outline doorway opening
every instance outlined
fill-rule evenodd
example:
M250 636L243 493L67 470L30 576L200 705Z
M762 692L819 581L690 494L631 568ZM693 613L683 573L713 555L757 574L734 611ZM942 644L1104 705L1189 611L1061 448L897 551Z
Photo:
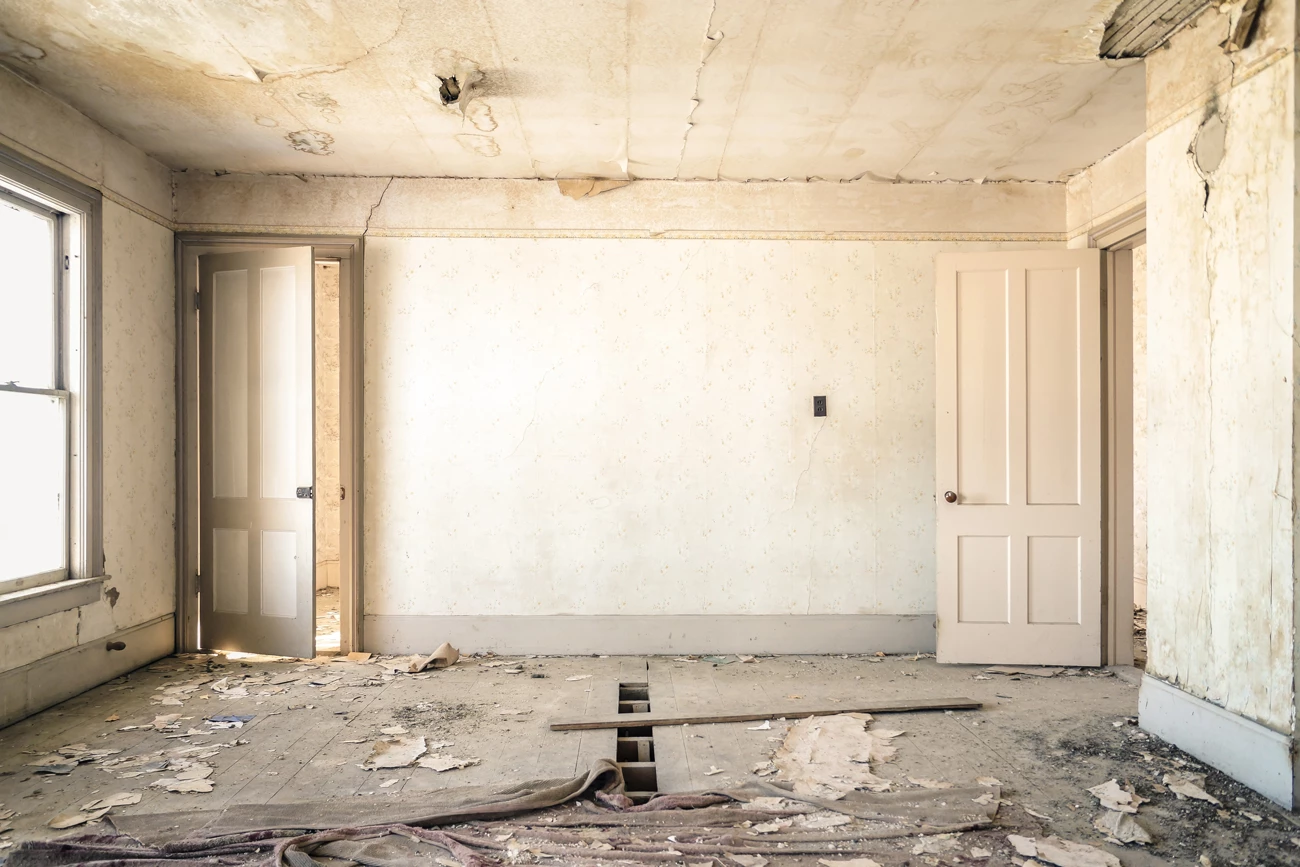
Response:
M177 236L180 342L178 350L181 390L178 510L180 560L177 645L181 649L298 656L345 653L360 649L359 498L351 493L360 488L360 239L273 238Z
M1144 212L1138 211L1117 221L1091 239L1093 246L1103 249L1106 257L1106 318L1108 335L1106 348L1107 478L1107 530L1105 644L1107 664L1146 667L1147 569L1147 384L1146 341L1147 255Z
M314 334L313 349L314 379L314 443L315 465L314 487L315 607L315 649L317 655L337 654L341 648L340 540L341 532L340 435L340 345L339 337L340 260L318 258L314 265Z

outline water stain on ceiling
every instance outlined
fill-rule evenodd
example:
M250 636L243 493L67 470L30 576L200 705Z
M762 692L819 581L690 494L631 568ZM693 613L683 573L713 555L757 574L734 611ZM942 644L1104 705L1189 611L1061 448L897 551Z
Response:
M449 177L566 177L758 180L1060 180L1137 136L1144 126L1144 78L1141 62L1099 60L1098 47L1117 0L585 0L43 0L0 0L0 63L64 100L175 169Z

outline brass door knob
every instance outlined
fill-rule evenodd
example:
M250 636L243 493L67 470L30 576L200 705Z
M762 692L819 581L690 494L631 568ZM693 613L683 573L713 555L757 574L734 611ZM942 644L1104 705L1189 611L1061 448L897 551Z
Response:
M952 491L947 491L944 495L944 500L949 503L956 503L958 498L956 493Z

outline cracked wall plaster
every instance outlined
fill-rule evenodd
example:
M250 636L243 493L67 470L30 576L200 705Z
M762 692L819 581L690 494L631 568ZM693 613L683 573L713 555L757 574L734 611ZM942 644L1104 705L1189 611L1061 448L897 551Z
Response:
M1096 44L1112 0L1006 0L978 5L965 0L887 0L830 6L818 12L765 0L626 0L577 6L564 0L453 0L435 9L398 0L297 0L277 6L189 0L160 4L107 0L92 9L74 0L28 3L0 1L0 63L7 63L173 168L288 173L318 171L320 147L285 148L283 131L324 130L332 137L331 173L366 176L696 179L748 181L869 178L1058 180L1083 168L1142 131L1142 74L1096 60ZM492 141L466 144L465 135L489 135ZM448 104L452 79L460 94Z
M1295 297L1296 194L1294 4L1267 5L1258 41L1228 60L1222 47L1233 17L1213 8L1149 59L1152 127L1147 148L1148 556L1148 674L1280 732L1291 734L1294 725L1296 540L1295 503L1298 350L1294 335L1299 320Z

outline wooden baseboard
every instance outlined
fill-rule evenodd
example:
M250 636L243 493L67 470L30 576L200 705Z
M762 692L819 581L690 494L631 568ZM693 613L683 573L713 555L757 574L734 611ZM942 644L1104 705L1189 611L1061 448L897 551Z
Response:
M138 626L74 647L0 674L0 727L4 727L172 653L175 646L174 615L168 614ZM108 646L116 641L125 644L124 650L109 650Z
M935 617L931 615L558 615L514 616L373 615L365 617L365 651L381 653L427 653L445 640L463 652L492 651L496 653L646 655L694 653L763 653L800 654L933 652L935 648Z

